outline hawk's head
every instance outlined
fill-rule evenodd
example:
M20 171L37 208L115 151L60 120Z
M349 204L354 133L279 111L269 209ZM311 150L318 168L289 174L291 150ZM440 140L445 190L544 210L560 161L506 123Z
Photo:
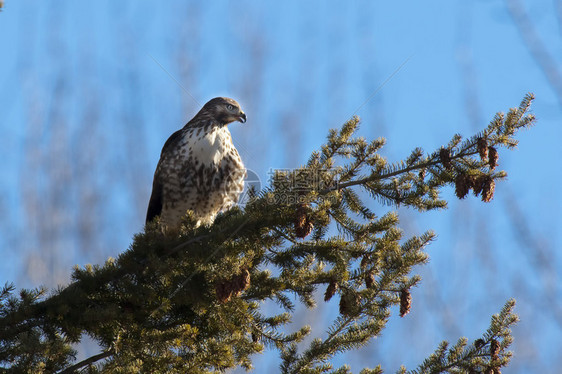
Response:
M203 107L200 112L209 115L220 123L224 125L228 124L234 121L238 121L242 123L246 122L246 117L245 113L241 110L240 106L235 100L228 98L222 97L218 97L212 99L206 103Z

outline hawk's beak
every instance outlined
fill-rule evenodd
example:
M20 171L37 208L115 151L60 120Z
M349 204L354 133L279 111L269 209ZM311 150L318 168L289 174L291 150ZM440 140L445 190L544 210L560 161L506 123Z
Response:
M244 123L246 122L246 114L244 112L240 112L239 119L238 117L239 122Z

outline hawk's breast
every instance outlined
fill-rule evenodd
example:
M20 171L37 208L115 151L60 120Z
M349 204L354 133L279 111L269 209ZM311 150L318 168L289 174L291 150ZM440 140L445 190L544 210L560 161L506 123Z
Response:
M201 127L185 129L177 146L172 149L159 166L164 177L167 182L163 189L163 208L161 216L161 222L169 225L180 220L188 209L194 211L195 216L205 223L212 223L217 213L234 205L243 189L245 170L240 157L232 142L230 133L226 126L207 125Z

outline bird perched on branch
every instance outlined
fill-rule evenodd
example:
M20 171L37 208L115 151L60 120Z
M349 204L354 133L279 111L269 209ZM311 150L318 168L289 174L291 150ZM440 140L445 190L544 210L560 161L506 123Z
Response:
M192 210L198 224L212 224L217 214L232 207L236 203L243 189L246 172L238 152L233 143L227 124L236 121L244 123L247 117L236 101L230 98L218 97L207 102L199 112L181 129L172 134L164 145L154 176L152 192L147 210L146 223L152 222L159 215L162 228L178 228L187 210Z

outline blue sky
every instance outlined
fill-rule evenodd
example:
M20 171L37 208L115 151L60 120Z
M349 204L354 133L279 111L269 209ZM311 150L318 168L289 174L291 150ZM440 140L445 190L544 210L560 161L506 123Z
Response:
M414 308L409 318L392 317L385 334L359 353L342 357L340 362L350 362L354 371L381 363L389 373L403 363L411 369L428 355L442 339L476 338L509 297L516 297L522 321L515 329L515 357L509 372L554 372L560 363L556 350L562 334L560 306L561 233L560 169L561 99L524 42L507 4L521 5L541 41L561 69L560 49L562 42L560 7L549 1L490 0L409 2L335 1L285 2L218 1L205 3L170 1L162 5L147 1L43 2L7 0L0 15L0 158L0 209L5 213L0 223L1 282L12 280L21 288L68 282L71 265L102 261L128 248L132 235L142 229L153 173L164 140L187 121L207 99L224 94L239 100L248 116L248 123L230 127L245 164L266 181L269 169L294 167L305 163L311 151L322 145L329 128L338 127L356 112L362 119L361 136L388 138L383 154L395 162L417 146L432 152L458 133L468 136L485 127L495 113L517 105L528 90L534 92L538 126L517 136L522 141L516 151L500 151L500 166L510 177L496 186L496 198L487 205L474 198L456 202L450 188L443 193L451 200L450 210L423 214L400 208L404 231L413 235L433 228L439 239L428 248L431 264L418 270L425 278L414 294ZM276 363L268 354L256 360L257 370ZM302 311L302 319L321 320ZM390 209L372 204L378 214ZM414 331L418 339L404 346Z

